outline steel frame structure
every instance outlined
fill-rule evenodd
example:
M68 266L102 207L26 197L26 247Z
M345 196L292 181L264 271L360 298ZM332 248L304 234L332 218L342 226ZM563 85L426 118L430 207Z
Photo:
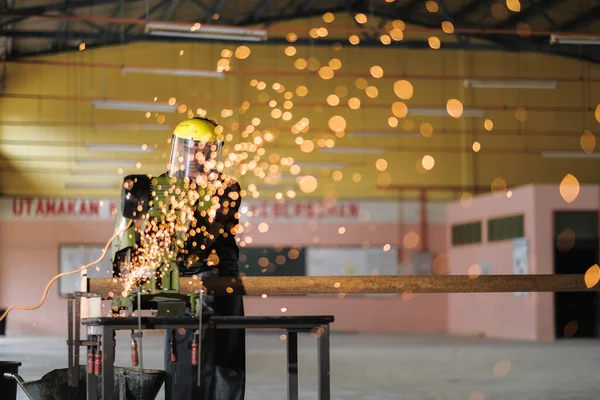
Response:
M135 23L116 23L110 20L118 17L142 20L172 21L183 6L194 12L185 12L185 20L239 26L263 26L268 28L277 22L320 16L326 12L355 14L360 12L380 19L378 28L383 28L388 21L399 19L410 25L428 28L439 28L442 21L451 21L458 32L462 28L480 29L479 33L456 33L457 43L445 42L442 49L485 50L500 50L514 52L538 52L575 58L596 63L600 61L600 55L594 46L551 45L545 35L525 37L513 34L504 34L493 30L515 30L519 24L528 23L532 30L595 34L588 28L600 19L600 4L595 1L580 1L573 5L565 0L521 0L522 8L520 12L510 15L502 21L490 21L482 16L489 15L493 0L436 0L440 12L432 13L425 9L424 0L397 0L390 4L382 0L243 0L248 9L240 12L240 0L65 0L45 5L25 7L15 7L14 2L3 0L0 4L0 37L12 38L38 38L48 42L47 46L30 51L21 51L18 46L6 50L8 59L12 59L77 50L76 41L85 41L88 48L122 44L141 41L188 41L193 39L166 37L153 37L143 32L143 27ZM113 5L112 14L102 15L106 22L93 22L84 18L76 22L60 20L60 16L83 16L93 14L94 7ZM31 18L55 14L59 20L56 30L42 30L27 22ZM362 32L361 46L384 46L378 39L376 32L367 30ZM391 47L416 48L428 48L427 40L395 41ZM324 45L329 46L338 41L329 39L299 39L296 44ZM558 6L565 18L560 24L551 16ZM133 6L144 6L146 11L137 15L126 11ZM272 38L264 43L280 45L286 40ZM484 43L474 42L473 39L483 39Z

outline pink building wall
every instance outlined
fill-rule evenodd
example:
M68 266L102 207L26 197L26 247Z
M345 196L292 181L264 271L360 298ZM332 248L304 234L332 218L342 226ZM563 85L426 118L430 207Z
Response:
M0 307L5 308L14 305L32 306L39 302L47 282L59 272L59 245L70 243L104 244L113 232L113 222L107 219L95 220L42 219L6 217L8 207L4 201L0 215ZM288 315L333 314L336 318L332 330L355 332L426 332L445 333L447 329L447 294L419 294L410 296L348 296L344 298L315 296L305 297L272 296L265 299L254 297L246 297L246 311L248 315L280 315L284 306ZM269 221L269 230L265 234L250 230L253 240L251 246L269 246L290 244L320 246L362 245L366 240L373 246L382 246L388 243L399 246L401 262L410 261L410 251L402 247L403 234L411 231L419 232L419 226L413 204L387 223L373 217L373 221L357 222L346 222L334 221L308 224L308 220L278 221ZM66 310L66 300L59 297L57 281L49 290L46 301L42 307L34 311L12 310L7 319L7 334L66 334L67 315ZM430 205L431 211L428 231L428 239L431 252L444 254L446 247L446 229L443 219L443 205ZM347 231L341 236L337 230L342 224ZM318 244L313 241L315 237L319 238Z
M598 210L600 203L600 189L596 186L581 186L579 195L574 202L567 204L561 197L558 185L527 185L512 190L512 197L490 194L476 197L471 205L463 206L459 201L448 204L447 211L447 225L482 220L482 243L473 245L452 246L448 237L449 270L451 274L467 274L473 265L491 265L489 274L513 274L513 244L511 240L500 242L487 242L487 219L491 218L523 214L525 235L529 242L529 274L552 274L553 270L553 212L561 210ZM471 294L448 294L448 333L460 335L471 335L528 340L554 340L554 306L552 293L531 293L526 297L517 297L512 293L469 293Z
M600 211L600 185L582 185L578 197L571 203L565 202L561 196L557 186L545 185L535 185L534 190L534 196L535 206L533 211L535 220L535 234L536 238L534 251L535 257L532 261L541 275L554 273L554 245L553 241L554 229L554 221L553 212L558 211ZM541 293L538 296L537 333L538 339L554 339L554 298L552 293Z

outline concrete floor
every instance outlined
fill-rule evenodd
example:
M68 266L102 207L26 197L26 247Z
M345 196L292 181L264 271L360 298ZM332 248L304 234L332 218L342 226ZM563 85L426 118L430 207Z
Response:
M332 399L356 400L361 399L390 400L394 399L487 400L515 399L540 400L572 400L600 398L600 381L597 374L600 369L600 344L596 341L566 341L549 344L521 343L471 339L333 334L332 339ZM247 400L280 400L286 398L285 342L274 334L248 334L248 367ZM26 381L37 379L52 369L67 367L65 337L0 337L0 360L14 360L23 362L20 373ZM316 399L316 339L307 335L300 335L300 399ZM162 337L146 335L144 340L145 368L161 368L161 355ZM116 365L129 365L128 340L118 339L119 349ZM20 392L18 399L25 399Z

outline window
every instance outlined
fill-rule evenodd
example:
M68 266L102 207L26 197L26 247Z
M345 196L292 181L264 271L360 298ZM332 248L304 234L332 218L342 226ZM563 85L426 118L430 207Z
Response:
M491 219L488 220L488 241L490 242L506 240L517 238L524 237L524 215L516 215L518 216L513 216Z
M86 265L95 261L101 256L104 246L101 244L62 244L59 248L59 267L60 273L77 270ZM105 278L112 277L113 269L110 252L107 252L104 258L99 263L88 268L87 271L88 278ZM59 281L59 292L60 296L65 296L69 293L80 291L80 273L77 273L61 277Z
M472 244L481 242L481 221L476 222L453 225L451 234L452 244L454 246Z
M306 264L305 249L297 247L284 247L274 248L268 247L264 248L240 247L239 266L239 272L249 276L306 276Z

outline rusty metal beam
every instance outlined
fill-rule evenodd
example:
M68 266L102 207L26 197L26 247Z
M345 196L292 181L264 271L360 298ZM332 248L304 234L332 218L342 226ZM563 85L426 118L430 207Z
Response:
M197 278L180 278L180 289L182 294L190 294L198 290L202 281L208 293L217 295L240 294L251 296L271 295L324 294L399 294L407 292L412 293L469 293L534 292L572 292L599 291L599 285L588 288L583 275L483 275L476 277L464 275L452 275L438 276L425 275L421 276L360 276L356 277L338 276L259 277L223 278L205 278L201 281ZM88 291L109 298L120 295L123 287L121 280L113 278L89 278L88 283Z

